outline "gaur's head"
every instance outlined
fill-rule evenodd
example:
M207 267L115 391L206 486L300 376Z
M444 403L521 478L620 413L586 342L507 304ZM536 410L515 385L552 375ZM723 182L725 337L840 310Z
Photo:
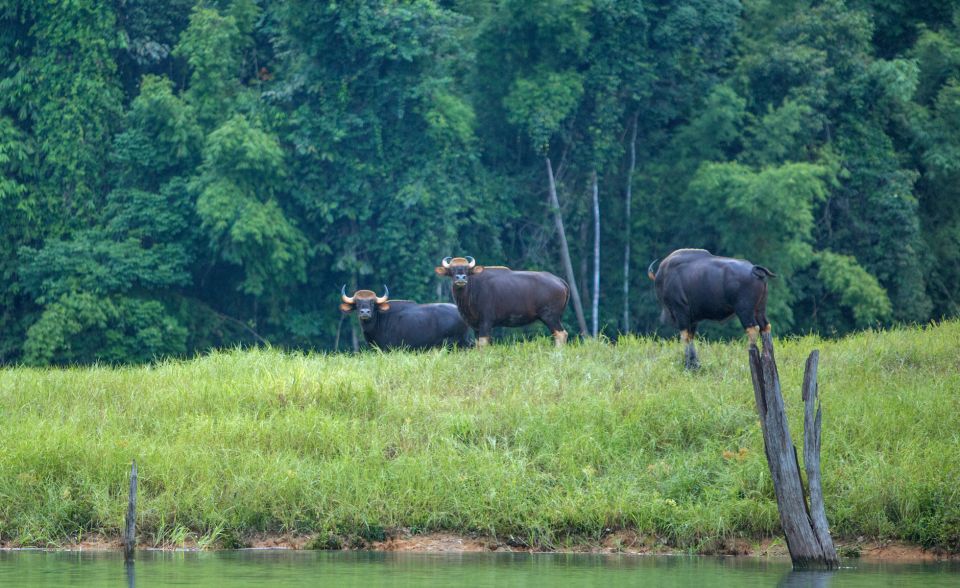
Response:
M442 277L452 277L454 288L464 288L467 284L468 276L481 273L485 267L477 265L475 259L469 256L465 257L447 257L442 260L441 265L435 268L435 272Z
M357 290L352 297L346 296L345 285L341 289L341 295L342 303L339 305L342 312L349 313L356 309L361 322L373 319L375 311L379 311L383 312L389 310L390 306L388 301L389 291L386 285L384 285L385 294L381 297L376 296L375 292L368 290Z

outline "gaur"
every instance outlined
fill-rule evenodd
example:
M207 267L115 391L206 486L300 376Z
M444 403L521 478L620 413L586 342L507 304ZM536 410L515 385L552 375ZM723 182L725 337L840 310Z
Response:
M438 275L452 278L452 295L462 318L476 332L478 348L490 344L493 327L520 327L540 319L550 330L557 346L565 345L567 338L567 333L562 324L561 319L569 297L569 287L564 280L548 272L534 271L514 271L506 267L496 266L484 267L477 264L473 257L445 257L435 271Z
M347 314L356 309L366 342L385 350L396 348L423 349L448 345L470 346L472 343L468 326L461 318L456 306L448 303L421 304L405 300L389 300L389 289L384 285L385 294L380 298L371 290L357 290L353 296L346 296L345 284L341 291L340 309Z
M745 260L716 256L703 249L679 249L669 254L654 273L655 260L648 268L648 277L655 282L656 295L662 308L661 321L670 323L680 331L681 340L686 344L685 355L686 368L694 369L700 366L694 345L694 339L698 322L705 320L723 321L736 314L747 333L751 344L755 344L760 331L769 332L770 325L766 317L767 278L776 276L770 270Z

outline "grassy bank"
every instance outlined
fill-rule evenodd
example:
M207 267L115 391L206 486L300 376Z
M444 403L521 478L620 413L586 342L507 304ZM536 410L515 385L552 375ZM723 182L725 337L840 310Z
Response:
M118 534L124 516L129 462L136 457L140 470L140 531L146 543L167 544L192 540L204 545L233 546L254 532L291 532L373 540L390 530L474 532L549 547L576 541L599 541L608 530L629 529L682 549L707 550L734 538L754 540L780 532L756 416L744 343L699 345L704 368L694 375L682 371L679 343L630 337L614 345L586 341L556 352L545 337L532 343L496 346L485 351L306 356L267 350L224 353L148 367L50 370L0 369L0 541L15 545L64 544L93 533ZM815 347L821 350L821 392L824 409L823 462L827 512L835 536L898 539L930 547L960 550L960 321L936 327L860 334L836 342L809 337L777 341L778 359L795 441L802 431L799 389L805 355Z

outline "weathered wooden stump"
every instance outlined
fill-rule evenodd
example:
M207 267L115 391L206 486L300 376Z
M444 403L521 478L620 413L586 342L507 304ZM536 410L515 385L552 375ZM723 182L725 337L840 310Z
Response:
M763 352L759 351L755 344L750 346L749 355L756 402L764 439L765 451L775 490L780 518L793 564L796 569L822 568L831 569L839 567L839 560L829 533L824 507L820 475L820 449L821 411L817 401L817 381L818 350L812 351L806 363L802 395L805 405L805 426L804 445L805 467L809 484L809 505L800 472L796 449L791 440L770 333L763 333L762 338Z
M133 560L136 543L136 535L135 531L136 517L137 485L138 480L137 467L135 459L132 464L130 479L128 509L126 517L126 522L124 536L124 550L125 560L130 563Z
M128 588L136 588L135 566L135 562L132 558L125 561L125 571L127 580L127 584Z

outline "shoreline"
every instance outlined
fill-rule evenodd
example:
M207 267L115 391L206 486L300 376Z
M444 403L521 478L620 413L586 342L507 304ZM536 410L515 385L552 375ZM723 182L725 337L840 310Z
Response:
M265 349L238 351L146 368L0 369L0 413L11 416L0 430L0 486L4 493L0 545L91 549L96 542L117 550L128 505L129 471L134 458L138 468L137 531L141 547L214 549L264 547L426 551L532 551L772 555L785 550L754 400L740 345L706 344L709 359L697 374L684 373L667 346L653 339L621 338L615 350L599 342L585 342L560 353L539 343L495 348L471 359L471 379L450 379L464 364L454 354L368 354L352 358L295 356ZM784 389L797 390L809 348L818 347L824 360L823 480L830 525L841 556L888 556L892 539L914 546L905 558L934 559L960 551L960 497L953 491L960 466L960 438L943 432L960 429L960 412L946 410L960 385L956 364L960 321L934 327L867 333L829 342L807 337L776 342ZM794 423L801 417L798 397L785 398Z
M318 535L272 534L253 534L235 548L217 544L202 547L190 539L181 545L138 545L137 550L152 552L253 551L356 551L447 554L470 553L536 553L659 556L686 556L763 558L789 560L789 554L783 538L767 538L753 542L743 539L735 539L695 551L682 549L658 543L651 544L647 537L631 531L613 532L599 541L572 542L562 546L549 547L524 545L522 541L504 540L486 536L445 532L413 534L405 530L397 530L378 542L355 539L350 543L327 539L320 545ZM960 554L928 549L901 541L852 539L835 541L842 560L853 561L912 563L947 561L960 561ZM11 546L9 542L0 542L0 551L8 552L27 551L61 552L123 552L123 546L120 537L96 536L79 542L52 547Z

